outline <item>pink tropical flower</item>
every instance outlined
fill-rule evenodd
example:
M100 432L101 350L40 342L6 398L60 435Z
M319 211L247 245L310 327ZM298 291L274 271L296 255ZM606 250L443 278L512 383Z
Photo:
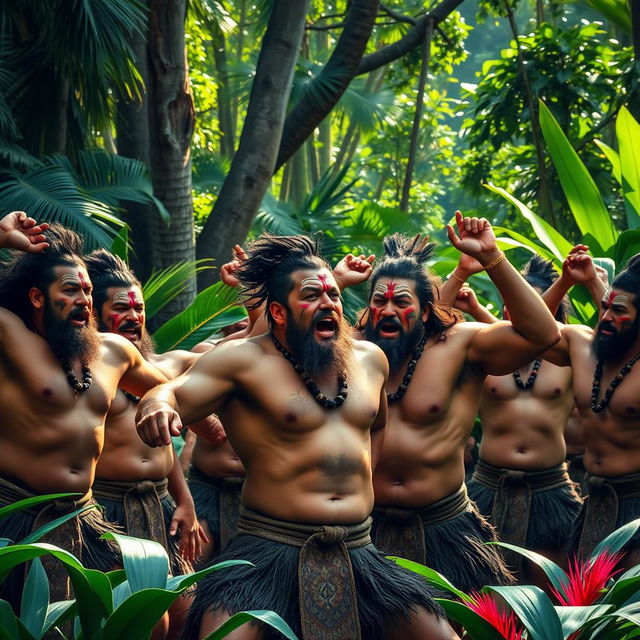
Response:
M625 553L611 553L606 550L600 553L592 563L587 559L574 558L569 560L568 574L568 583L561 592L551 586L552 592L562 606L586 606L594 604L600 596L609 579L619 571L615 571L616 566Z
M517 617L513 612L498 604L491 594L474 592L471 594L472 602L467 603L467 606L490 624L507 640L522 640L524 629L519 627L519 622Z

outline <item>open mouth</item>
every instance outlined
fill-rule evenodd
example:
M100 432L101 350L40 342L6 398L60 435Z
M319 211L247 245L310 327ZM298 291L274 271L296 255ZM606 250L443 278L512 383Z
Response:
M141 334L141 328L137 327L127 326L129 327L120 328L118 333L130 341L134 342L140 340Z
M82 327L87 326L89 319L89 312L77 313L70 317L69 321L73 326Z
M398 337L400 333L400 329L396 323L391 321L382 321L378 326L378 332L381 338L394 338Z
M318 336L324 339L332 338L336 335L337 326L335 320L331 318L326 318L316 322L314 329Z

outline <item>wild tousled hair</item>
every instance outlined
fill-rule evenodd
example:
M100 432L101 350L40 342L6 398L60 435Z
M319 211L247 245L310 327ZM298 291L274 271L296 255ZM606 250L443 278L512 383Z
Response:
M45 233L46 239L50 246L40 253L28 253L20 251L12 251L9 261L0 264L0 305L16 314L26 323L30 322L33 309L29 296L30 289L35 287L46 294L55 277L54 268L60 266L86 266L82 258L83 241L80 235L54 222Z
M534 255L525 265L521 272L522 276L532 287L538 288L543 292L547 290L559 277L551 261L546 260L538 255ZM555 313L555 319L560 322L567 323L567 313L569 305L569 300L565 297Z
M272 324L272 318L268 311L271 302L277 302L286 305L287 298L294 285L290 275L295 271L301 269L330 267L321 254L319 235L311 237L303 235L289 236L277 236L264 232L260 237L250 243L247 249L248 258L243 261L237 274L248 309L256 309L265 303L268 322Z
M136 286L141 288L141 283L121 258L104 249L98 249L84 257L90 279L93 285L93 300L94 308L98 314L107 298L107 290L111 287L129 287Z
M429 308L429 314L425 324L426 331L430 335L442 332L455 324L462 317L459 313L443 306L439 302L439 293L436 276L429 273L424 264L431 254L436 243L428 243L426 237L422 238L418 235L411 237L395 233L385 237L383 241L384 257L374 268L370 280L370 300L377 282L381 277L400 278L406 278L415 282L416 293L422 309Z
M611 287L623 290L635 294L634 303L636 310L640 311L640 252L629 258L624 270L617 275L611 284Z

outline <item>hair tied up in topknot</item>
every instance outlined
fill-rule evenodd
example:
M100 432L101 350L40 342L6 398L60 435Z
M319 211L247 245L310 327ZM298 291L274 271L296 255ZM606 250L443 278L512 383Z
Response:
M383 243L384 255L393 258L409 257L414 259L420 264L426 261L430 256L435 245L435 242L429 242L429 237L418 234L412 237L408 237L396 232L385 237Z

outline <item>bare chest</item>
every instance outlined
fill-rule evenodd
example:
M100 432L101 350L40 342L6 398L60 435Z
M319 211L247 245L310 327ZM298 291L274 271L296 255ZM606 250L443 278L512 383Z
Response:
M526 396L544 402L551 401L561 398L567 393L571 391L571 385L572 379L570 367L558 367L543 361L535 376L532 367L519 371L519 378L520 384L529 388L523 389L519 386L514 373L502 376L487 376L483 386L483 397L487 399L494 399L500 401L512 401Z

